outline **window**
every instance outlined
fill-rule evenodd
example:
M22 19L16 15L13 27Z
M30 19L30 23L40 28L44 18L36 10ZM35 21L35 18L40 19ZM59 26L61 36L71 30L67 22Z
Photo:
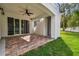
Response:
M19 34L21 32L21 34L29 33L29 21L26 20L21 20L21 23L19 19L14 19L14 18L8 17L8 35L14 35L14 34ZM20 27L21 27L21 30L20 30ZM21 26L20 26L21 25Z
M27 33L29 33L29 22L26 20L21 20L21 32L22 34Z
M19 19L15 19L15 34L19 34Z
M34 23L34 27L35 27L39 24L40 20L35 20Z
M10 17L8 17L8 35L13 35L14 33L14 19Z
M36 27L37 23L37 21L34 21L34 27Z

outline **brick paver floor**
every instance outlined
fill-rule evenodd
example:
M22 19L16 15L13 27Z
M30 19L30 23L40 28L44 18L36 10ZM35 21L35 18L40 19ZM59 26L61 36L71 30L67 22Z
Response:
M31 34L25 34L27 35L15 36L11 37L7 37L5 41L6 42L5 45L6 49L5 47L5 53L6 51L5 55L10 56L8 55L13 56L20 55L26 52L36 48L52 40L48 38L49 37L39 35Z

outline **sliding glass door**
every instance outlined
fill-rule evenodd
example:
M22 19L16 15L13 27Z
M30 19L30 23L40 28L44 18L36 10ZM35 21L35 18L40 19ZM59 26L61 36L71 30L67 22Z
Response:
M15 19L10 17L8 17L8 35L21 34L19 33L24 34L29 33L29 21L25 20L21 20L21 23L19 19ZM21 25L21 26L20 27L20 25Z
M20 30L19 26L20 28L19 23L19 19L15 19L15 28L14 26L15 30L15 34L19 34Z
M29 33L29 21L25 20L21 20L21 32L22 34Z
M8 17L8 35L14 35L14 19L10 17Z

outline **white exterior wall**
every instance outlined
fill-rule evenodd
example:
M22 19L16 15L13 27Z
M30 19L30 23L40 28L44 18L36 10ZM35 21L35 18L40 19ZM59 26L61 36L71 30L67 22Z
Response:
M56 4L48 4L50 3L46 4L43 3L42 5L43 5L49 9L51 11L52 15L48 15L52 17L51 22L51 34L52 38L56 38L60 36L60 17L59 12L56 6L54 5ZM11 17L22 20L22 19L26 20L27 19L28 21L29 17L28 19L27 17L23 15L24 16L16 14L15 13L5 12L5 15L2 15L0 18L1 19L0 22L3 24L1 25L0 26L1 27L2 25L2 28L0 28L0 35L0 36L4 36L2 37L7 36L8 32L7 21L7 17ZM41 35L45 35L46 37L47 33L47 27L46 23L47 25L46 20L44 17L44 20L40 22L36 28L36 29L35 31L34 25L34 21L30 21L30 33L36 33ZM2 35L1 33L2 31ZM53 15L55 16L52 16ZM20 32L20 34L21 34L21 33Z
M7 21L7 17L11 17L21 20L26 20L27 19L28 21L28 18L20 16L16 14L11 13L13 14L9 13L5 14L7 15L0 15L0 38L2 36L3 37L8 36L8 32ZM30 22L29 26L30 24L29 29L30 33L34 33L35 32L34 29L34 21L30 21L29 24ZM21 31L21 28L20 29ZM21 34L21 33L20 32L20 34Z
M23 18L23 16L12 13L7 13L7 11L5 15L0 15L0 38L2 36L3 37L8 36L8 25L7 27L8 23L7 25L7 19L8 17L12 17L16 19L22 20L26 20L30 19L24 16ZM21 29L21 28L20 27L20 29ZM20 32L20 34L21 34L21 33Z
M59 12L57 8L54 8L54 4L53 6L50 4L42 4L50 10L47 11L51 11L51 13L53 14L48 16L51 16L51 37L57 39L55 38L60 37L60 17ZM5 12L5 15L0 15L0 38L1 36L4 37L9 35L7 35L8 33L7 21L7 17L11 17L22 20L29 20L29 18L27 18L27 17L23 15L23 16L18 14L12 13L11 14L8 10L8 12ZM44 19L40 21L35 30L34 25L34 21L30 21L30 33L35 33L41 35L47 36L47 21L44 17ZM5 43L4 44L5 40L4 39L2 40L0 40L0 52L1 54L0 55L4 55ZM51 15L55 15L56 16L53 16ZM39 18L38 20L40 20ZM39 15L39 17L40 17L40 16ZM21 29L21 28L20 27L20 29ZM20 32L20 34L21 34L21 33Z
M51 16L51 37L55 39L58 39L56 38L60 37L60 15L54 15L56 16Z
M2 15L0 15L0 38L2 36L6 36L7 34L7 22L6 24L7 20L6 22L6 17Z
M60 37L60 19L61 15L55 15L51 16L51 38L58 39L56 38ZM39 19L40 20L42 20L38 23L37 27L34 28L34 22L33 20L32 29L32 33L35 33L41 35L47 36L47 19L45 18L41 19L43 20Z
M30 32L31 34L34 33L34 21L30 21Z
M60 37L60 23L61 15L59 14L55 16L55 39L57 39L57 37Z
M1 18L2 19L1 22L1 36L4 37L2 36L7 36L7 20L6 16L2 15Z
M51 37L57 39L59 36L60 38L60 22L61 16L59 10L59 6L58 8L57 4L53 3L55 4L50 3L46 4L48 3L41 3L46 7L52 12L51 19Z
M47 28L46 23L47 25L46 20L45 18L41 18L36 20L40 20L39 21L36 26L35 28L34 26L34 33L37 34L46 36L47 34L46 35L47 31Z
M1 15L0 18L0 23L1 21L0 25L1 23L0 28L0 38L2 36L3 37L8 36L8 27L7 24L8 26L7 21L7 17L12 17L16 19L23 20L29 19L25 17L22 17L22 16L12 13L6 12L6 14L5 15ZM47 28L46 23L47 25L45 17L44 20L40 21L38 25L37 24L37 29L35 31L34 24L34 20L32 21L30 21L30 27L29 25L30 29L30 33L36 33L37 34L46 36L47 34ZM40 18L38 19L36 20L38 20L42 19ZM21 28L20 27L20 29L21 29ZM21 33L20 32L20 34L21 34Z
M34 26L34 21L30 21L30 33L35 33L41 35L47 36L47 21L44 17L44 19L40 21L36 28ZM52 16L51 21L51 37L57 39L55 38L60 37L60 15L55 15L57 16ZM8 32L7 21L7 16L3 16L3 20L1 20L2 26L1 30L0 28L0 34L2 31L2 35L0 35L0 36L5 37L3 36L7 36ZM20 19L20 17L17 17L17 19ZM9 17L10 17L10 16L9 15ZM13 16L12 15L12 17L13 17ZM15 17L14 16L14 18L15 18ZM0 25L0 27L1 27L1 26Z

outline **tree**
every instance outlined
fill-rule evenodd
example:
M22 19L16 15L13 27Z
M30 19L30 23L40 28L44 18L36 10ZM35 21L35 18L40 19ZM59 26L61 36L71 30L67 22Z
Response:
M67 21L68 17L66 16L69 16L70 12L70 7L71 5L67 3L66 4L62 3L64 4L60 4L60 12L63 13L61 17L61 27L63 28L63 32L67 26Z
M70 19L70 21L69 19L67 25L68 23L68 27L75 27L79 26L79 11L77 10L75 10L72 14L72 15Z
M79 8L79 4L72 4L74 3L70 4L66 3L67 4L62 3L64 4L60 4L60 12L63 13L61 17L61 27L63 28L63 32L67 27L72 25L72 27L74 23L75 25L74 21L75 21L74 19L73 21L74 17L76 18L77 14L76 16L74 16L76 14L72 15L72 14L74 11L75 10L79 10L78 6ZM77 9L76 7L77 5ZM71 19L72 17L72 20ZM71 23L71 24L70 25L70 23Z

